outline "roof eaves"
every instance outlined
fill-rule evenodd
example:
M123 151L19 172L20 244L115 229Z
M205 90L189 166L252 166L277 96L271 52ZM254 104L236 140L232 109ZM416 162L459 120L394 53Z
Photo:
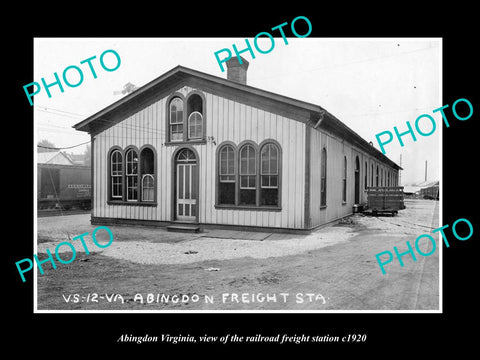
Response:
M388 162L393 166L398 168L400 170L404 170L401 167L369 143L354 131L341 121L332 114L327 111L326 113L328 119L333 122L333 125L339 128L344 131L351 136L359 147L373 155L378 158Z

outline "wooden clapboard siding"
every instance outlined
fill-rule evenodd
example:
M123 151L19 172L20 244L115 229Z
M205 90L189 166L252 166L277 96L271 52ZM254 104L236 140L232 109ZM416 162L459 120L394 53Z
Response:
M292 228L304 228L304 223L305 145L305 124L301 122L218 95L183 85L170 93L179 92L185 96L192 90L202 91L205 96L206 137L213 137L213 141L193 145L199 156L199 170L198 219L200 223L263 227ZM148 105L94 136L94 189L95 193L92 214L96 218L110 218L161 221L169 221L173 219L172 208L172 187L173 153L179 145L165 145L167 96ZM246 140L254 141L258 145L266 139L275 139L282 148L281 211L227 209L215 208L216 170L216 148L224 141L232 141L237 145ZM107 205L109 184L108 153L113 146L126 147L132 145L139 149L147 143L156 149L156 168L157 206L125 205Z

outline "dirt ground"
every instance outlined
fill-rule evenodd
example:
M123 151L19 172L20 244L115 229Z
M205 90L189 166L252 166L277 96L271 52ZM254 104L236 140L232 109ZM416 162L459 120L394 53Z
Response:
M114 239L111 245L102 249L93 244L91 233L97 227L89 224L89 214L37 218L38 238L37 251L39 259L46 259L46 249L53 253L59 242L70 242L76 249L76 258L69 264L57 263L54 270L49 262L43 264L44 274L37 273L37 310L140 310L153 311L244 310L253 311L276 310L310 311L315 310L439 310L439 250L438 235L432 234L436 240L437 250L427 258L416 254L416 261L409 255L403 256L403 268L396 258L385 267L386 275L382 274L375 255L383 251L393 251L393 245L401 252L407 250L406 240L414 246L415 239L422 234L431 234L431 230L438 227L438 202L427 200L406 200L406 208L394 217L373 217L356 214L335 225L326 227L308 235L298 235L212 230L197 234L171 233L162 228L146 227L109 226ZM59 246L59 256L67 262L73 253L68 246ZM108 232L100 229L97 233L98 242L105 245L109 240ZM420 244L421 252L428 253L432 245L424 239ZM89 232L83 239L89 251L88 255L77 236Z

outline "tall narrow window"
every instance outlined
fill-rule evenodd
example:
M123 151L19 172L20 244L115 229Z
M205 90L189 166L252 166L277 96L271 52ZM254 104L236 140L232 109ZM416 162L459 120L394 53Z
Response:
M346 202L347 184L347 159L345 155L344 157L343 172L342 189L342 201L345 202Z
M114 150L111 154L111 162L110 160L111 168L111 173L110 171L111 179L111 199L122 199L123 190L123 160L122 153L118 150Z
M141 151L140 156L141 185L141 197L142 201L154 201L155 198L154 193L155 190L154 185L154 173L155 175L154 166L154 153L152 149L146 147Z
M235 205L235 154L233 147L230 145L226 145L221 148L219 155L219 196L218 198L219 204L226 204Z
M320 183L320 205L322 206L326 206L326 200L327 188L326 179L327 173L326 175L327 169L327 152L325 148L322 149L321 160L321 173L320 178L321 176Z
M188 139L199 139L203 138L203 101L199 94L193 94L188 97L187 103L188 125Z
M367 186L367 182L368 178L367 173L368 165L366 161L365 163L365 172L364 187L366 190Z
M154 179L153 175L149 174L146 174L142 176L142 201L154 201Z
M127 201L138 201L138 156L136 150L131 149L126 152L126 183Z
M279 204L279 151L276 145L271 143L268 143L263 146L260 153L261 155L260 163L261 165L260 169L261 181L261 192L260 199L261 205L273 205L275 206Z
M169 110L170 118L170 141L179 141L183 140L183 102L180 98L176 97L171 100L170 105L170 112Z
M370 186L373 187L374 185L374 166L375 165L371 164L371 181Z
M243 146L240 150L239 154L240 162L240 180L239 203L242 205L256 205L256 153L255 149L252 145L248 144Z
M379 187L379 168L377 164L376 171L376 187Z

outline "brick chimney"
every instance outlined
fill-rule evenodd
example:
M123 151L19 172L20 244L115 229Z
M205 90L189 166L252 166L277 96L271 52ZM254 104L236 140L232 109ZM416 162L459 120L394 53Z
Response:
M247 79L247 70L250 63L241 56L242 64L240 64L236 55L226 62L227 68L227 79L233 81L246 85Z

